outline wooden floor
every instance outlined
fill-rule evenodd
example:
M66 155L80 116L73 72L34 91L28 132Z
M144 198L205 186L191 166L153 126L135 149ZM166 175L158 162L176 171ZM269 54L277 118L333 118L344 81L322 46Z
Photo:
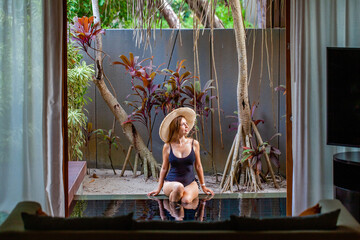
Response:
M68 205L70 206L71 203L85 176L87 167L86 166L86 161L69 161L68 164Z

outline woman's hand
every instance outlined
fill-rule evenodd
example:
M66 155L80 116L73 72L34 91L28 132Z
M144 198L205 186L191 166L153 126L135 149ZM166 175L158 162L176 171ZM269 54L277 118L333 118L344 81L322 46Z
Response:
M162 190L155 190L150 192L146 195L149 196L157 196L160 192Z
M204 193L206 193L208 195L212 195L213 197L214 193L211 189L210 189L205 186L201 186Z

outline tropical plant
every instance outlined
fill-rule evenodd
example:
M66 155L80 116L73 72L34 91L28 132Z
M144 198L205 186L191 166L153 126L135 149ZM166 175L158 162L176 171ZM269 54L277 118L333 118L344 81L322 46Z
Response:
M92 124L91 122L87 122L86 126L88 127L84 128L83 129L85 137L85 146L86 148L89 144L91 137L92 136L95 134L96 134L101 130L99 129L93 129Z
M112 64L119 64L125 67L126 71L131 75L131 79L132 89L134 93L132 95L136 97L137 99L133 101L126 101L126 103L134 108L133 112L129 116L129 120L125 122L137 121L142 123L147 129L149 135L151 147L152 152L152 136L151 132L152 126L152 110L155 105L156 101L154 92L158 89L160 85L154 83L155 76L159 73L159 68L161 65L156 69L154 70L155 66L153 64L153 58L148 58L143 60L138 63L138 57L134 57L132 53L129 54L129 60L126 56L122 55L120 57L122 61L116 61ZM149 59L149 64L145 66L140 65L143 63Z
M180 71L187 68L183 64L186 60L177 61L177 65L175 71L170 69L166 69L162 70L170 79L165 80L163 84L163 88L167 91L163 91L166 97L165 104L161 102L161 108L165 114L170 112L174 109L184 106L184 104L187 99L183 94L184 94L185 87L188 81L193 78L197 78L196 76L192 76L190 71L186 71L183 73ZM166 106L166 108L163 107Z
M69 41L67 54L68 68L67 88L68 90L68 128L69 146L70 160L81 160L83 157L83 153L81 149L86 141L84 136L83 129L86 126L87 118L85 114L86 110L84 107L92 99L86 96L89 82L92 78L94 71L92 65L87 65L85 61L81 61L83 56L77 51L79 51L74 45L72 41Z
M87 17L83 17L81 18L75 17L73 21L74 23L72 26L72 39L78 43L86 53L87 52L89 47L93 49L91 46L92 40L94 40L96 36L96 35L103 34L106 32L99 26L99 22L95 23L94 22L94 18L93 16L88 18Z
M190 86L184 86L184 90L183 91L188 98L189 98L189 102L188 104L191 108L195 109L196 107L196 111L200 118L200 122L202 133L203 138L204 136L204 117L208 117L210 112L214 111L212 110L214 109L210 107L210 100L214 98L216 98L216 96L212 96L208 94L210 90L216 88L212 86L211 85L213 81L214 80L209 80L204 86L203 90L201 90L201 88L200 81L195 81L193 85L192 82Z
M68 127L69 145L70 159L71 161L80 160L83 158L83 154L82 149L81 149L85 142L84 136L82 132L82 126L85 126L87 118L82 109L80 109L68 108Z
M112 156L111 158L112 152L112 148L114 147L117 149L119 149L119 145L123 151L123 149L121 145L116 143L117 141L118 143L120 139L118 136L114 135L114 129L105 130L101 129L98 129L98 134L102 139L101 143L106 143L108 147L108 157L110 161L111 166L115 176L116 174L116 172L113 165Z
M257 181L260 182L260 178L259 176L262 171L262 160L263 156L265 153L269 155L270 160L276 167L279 171L280 165L279 159L278 157L281 153L279 149L271 145L270 144L269 142L274 138L281 135L280 133L275 133L269 140L262 143L263 144L258 144L255 142L255 138L251 138L251 147L245 147L244 145L243 149L241 163L244 163L245 161L249 161L249 163L250 167L254 168L256 175ZM268 171L265 175L265 176L268 174L269 170Z
M210 112L212 111L212 108L210 108L210 101L215 98L217 97L215 96L211 96L211 92L209 95L209 91L211 91L211 89L215 89L215 87L211 85L213 81L214 80L208 80L208 81L204 86L202 90L201 89L200 81L195 81L195 83L190 85L191 86L184 86L185 89L183 91L189 98L189 105L194 109L196 105L196 110L199 115L202 116L208 117Z

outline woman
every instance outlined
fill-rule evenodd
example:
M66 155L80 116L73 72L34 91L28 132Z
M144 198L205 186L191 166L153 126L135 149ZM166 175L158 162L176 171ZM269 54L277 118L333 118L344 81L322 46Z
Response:
M198 197L199 191L199 184L194 174L193 167L195 164L195 169L199 178L200 185L204 193L214 195L213 191L205 186L203 170L200 158L200 146L198 141L187 137L187 135L194 125L196 119L196 115L195 111L184 106L173 111L166 116L160 126L159 133L160 137L165 143L163 147L163 163L160 173L158 189L147 194L150 196L157 196L163 187L164 194L169 197L170 202L178 202L181 200L182 203L187 204L191 203L194 199ZM171 167L168 174L166 177L169 167L169 163Z

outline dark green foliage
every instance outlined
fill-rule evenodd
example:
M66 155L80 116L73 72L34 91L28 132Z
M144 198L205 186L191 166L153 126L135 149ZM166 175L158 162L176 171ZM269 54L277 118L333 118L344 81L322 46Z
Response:
M79 53L79 49L75 47L73 42L69 41L67 46L68 46L67 54L68 76L67 80L68 98L68 130L69 142L70 160L81 160L83 157L83 153L81 148L84 146L86 140L84 135L83 130L86 126L87 118L85 114L86 109L84 107L91 99L86 96L88 87L94 72L92 65L87 65L85 61L81 61L83 56Z
M106 29L120 29L118 28L129 29L134 28L134 20L132 16L132 1L128 0L99 0L99 9L101 17L101 28ZM67 15L70 22L76 17L93 16L91 0L67 0ZM183 0L168 0L168 1L181 22L181 28L188 29L193 29L193 20L194 16L191 10ZM232 14L231 10L226 1L218 0L216 7L216 14L223 23L225 28L233 28ZM156 24L156 28L169 28L168 24L158 11L155 15L157 20ZM250 28L254 27L252 23L245 21L245 26ZM243 17L245 14L245 9L243 9Z

